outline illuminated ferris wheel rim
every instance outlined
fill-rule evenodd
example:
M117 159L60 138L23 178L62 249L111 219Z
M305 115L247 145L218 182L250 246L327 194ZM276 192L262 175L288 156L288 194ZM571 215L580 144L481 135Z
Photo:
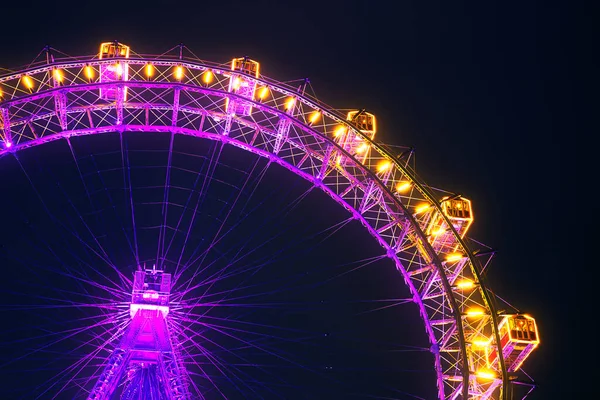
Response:
M442 205L412 171L335 110L285 84L262 77L245 75L219 65L183 59L167 59L159 57L99 59L95 58L60 60L0 77L0 134L5 146L0 148L0 157L47 142L63 138L108 132L143 131L189 135L230 144L274 161L318 187L353 214L386 251L402 274L420 310L435 358L439 398L470 398L473 385L477 385L473 360L467 354L463 309L472 304L482 306L488 321L482 329L487 331L492 347L498 348L499 338L498 324L484 285L478 274L477 260L443 212ZM416 214L408 211L424 200L430 209L443 217L453 238L453 245L464 256L459 260L445 262L428 241ZM259 145L245 135L237 136L230 129L225 133L208 129L194 129L179 125L175 111L200 117L215 122L217 126L225 120L239 127L250 129L284 143L277 151L263 143ZM262 119L252 116L247 119L226 110L213 99L207 106L187 107L179 103L180 92L192 96L212 97L252 107L256 114L271 116L278 121L288 121L296 136L281 137L277 124L267 117ZM153 98L144 100L140 93L138 101L121 100L97 102L97 92L105 87L119 93L141 91L177 91L177 100L164 101L165 94L153 94ZM463 263L458 275L469 275L478 287L479 299L461 295L447 275L448 264ZM346 135L355 135L368 145L370 154L360 161L335 139L333 129L343 125ZM266 101L243 97L227 88L234 76L240 76L251 85L268 88L271 100ZM172 124L128 123L122 113L135 114L135 110L170 111L173 115ZM125 80L98 82L99 78L84 77L85 68L92 68L95 74L116 62L121 63L133 72ZM507 385L507 373L501 352L497 352L498 373L484 389L488 391L476 398L490 398L496 388ZM57 117L64 126L47 128L48 132L28 137L25 131L27 124L38 121L48 121ZM95 127L91 116L88 127L81 123L83 113L104 112L108 115L114 111L118 114L116 123L104 118ZM285 155L284 145L305 154L299 162ZM393 189L401 182L409 182L411 194L403 196ZM342 192L339 184L328 183L327 178L334 174L337 180L346 179L349 185ZM203 85L200 77L208 71L215 76L216 83ZM184 68L186 78L173 81L171 74L175 68ZM388 217L371 217L366 214L378 206ZM317 168L306 169L303 163L314 158L321 163ZM157 77L144 79L143 69L152 66ZM418 262L407 260L403 252L412 252L425 261ZM293 112L286 111L284 99L294 98ZM313 123L313 115L318 116L321 123ZM431 293L435 280L438 293ZM58 85L56 71L60 71L61 81ZM358 192L353 199L347 195L353 191ZM379 170L383 162L386 167L384 171ZM54 100L54 107L45 103ZM414 249L406 248L409 241ZM309 138L315 142L301 142ZM82 99L91 95L92 100Z

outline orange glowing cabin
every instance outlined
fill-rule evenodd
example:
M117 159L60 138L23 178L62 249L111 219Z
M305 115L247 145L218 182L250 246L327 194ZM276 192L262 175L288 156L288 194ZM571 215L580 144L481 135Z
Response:
M246 57L242 57L240 58L236 58L232 59L231 66L231 71L238 71L254 77L258 79L260 63L256 61L250 59Z
M440 203L443 215L435 210L426 226L425 234L428 235L432 247L437 251L452 251L456 249L457 245L452 232L443 216L444 214L462 239L465 236L473 221L473 214L471 201L463 197L459 196L451 198L446 196L442 199Z
M370 113L362 111L356 110L348 112L347 116L347 120L353 122L358 128L361 132L371 140L373 140L376 132L376 120L374 115Z
M237 72L231 74L228 91L246 99L253 100L256 91L257 83L246 78L246 76L250 76L254 78L258 78L260 64L256 61L250 59L245 56L240 58L234 58L231 63L231 70ZM252 107L251 103L235 97L230 98L226 98L225 109L228 114L236 114L245 116L249 116L252 111Z
M348 112L346 119L354 124L363 136L346 129L341 133L336 135L336 140L341 147L352 155L362 163L364 164L368 156L370 148L369 142L365 140L364 136L373 141L376 133L376 119L374 115L364 111L355 110Z
M99 59L102 59L120 57L129 58L130 50L129 46L116 42L105 42L100 45Z
M99 78L101 83L119 81L127 81L129 72L128 63L117 59L121 58L129 58L130 50L129 46L116 42L105 42L100 45L99 56L99 60L110 59L116 59L113 63L100 63L99 68L100 74ZM104 86L100 88L100 98L110 101L115 101L119 99L119 92L121 102L126 100L127 87L120 88L116 86Z
M534 318L527 315L517 314L505 315L499 323L499 329L500 339L505 366L509 372L517 371L525 360L539 344L539 336L536 324ZM488 361L491 366L497 363L497 352L493 348L488 354Z

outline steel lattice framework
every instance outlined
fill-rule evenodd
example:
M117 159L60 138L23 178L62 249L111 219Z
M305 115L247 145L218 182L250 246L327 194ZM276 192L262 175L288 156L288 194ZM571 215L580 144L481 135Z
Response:
M492 256L473 253L442 211L443 200L419 178L406 158L397 157L384 146L374 142L343 114L304 94L304 90L261 76L244 75L243 79L261 95L248 96L232 89L232 83L239 73L224 65L183 57L137 55L129 58L100 59L96 56L80 58L56 59L0 78L0 157L12 154L17 158L20 149L74 136L130 131L167 132L218 141L241 148L277 163L314 184L350 212L381 245L402 275L419 309L435 361L439 399L507 399L510 391L509 373L500 346L499 320L491 294L483 284L480 273ZM426 229L434 215L443 216L449 233L434 245ZM341 145L338 139L340 132L361 137L368 147L360 156ZM102 71L109 66L127 69L127 73L112 81L102 81ZM486 352L476 350L474 343L480 337L490 338ZM486 367L492 375L482 376L476 372ZM493 363L489 363L489 350L498 355ZM472 287L461 286L458 282L472 282Z

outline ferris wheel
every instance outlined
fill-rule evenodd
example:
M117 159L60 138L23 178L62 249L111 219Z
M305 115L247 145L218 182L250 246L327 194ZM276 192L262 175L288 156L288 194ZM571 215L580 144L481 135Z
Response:
M311 96L308 81L278 82L263 75L259 62L243 56L221 65L186 54L183 45L161 55L140 55L121 42L105 42L94 56L69 57L46 48L45 59L0 77L0 202L5 214L0 235L5 284L0 310L7 328L0 336L2 384L9 399L205 399L292 398L522 399L535 387L521 366L540 342L535 319L501 302L486 285L483 276L494 252L467 236L475 213L469 198L428 186L416 173L412 153L376 142L376 116L362 109L336 110Z

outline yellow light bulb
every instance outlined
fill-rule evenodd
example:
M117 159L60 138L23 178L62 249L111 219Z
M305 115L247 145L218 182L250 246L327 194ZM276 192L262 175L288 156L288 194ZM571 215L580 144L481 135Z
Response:
M309 121L311 125L312 124L316 123L319 119L321 115L322 114L318 111L314 111L309 117Z
M445 259L448 262L453 262L461 260L464 256L462 253L458 253L451 253L446 256Z
M34 85L34 83L33 79L29 76L25 75L22 79L23 84L26 88L30 90L33 89Z
M365 143L363 143L356 149L356 153L358 154L362 154L366 152L368 150L369 146Z
M477 378L479 378L487 380L492 380L496 378L496 373L493 371L489 369L480 369L475 374Z
M64 77L63 72L59 69L54 69L53 72L53 77L56 82L62 83L64 79Z
M118 77L121 77L123 74L123 67L121 63L116 63L114 66L115 73L116 73Z
M466 279L462 279L464 280L461 280L456 283L456 286L458 289L465 290L473 288L475 285L475 284L472 280Z
M94 69L90 66L89 65L84 67L84 74L88 80L92 80L94 79L95 73Z
M258 97L261 101L265 99L268 95L269 94L269 90L267 86L264 86L260 88L258 92Z
M438 236L444 234L446 231L446 229L440 227L432 231L431 234L433 236Z
M485 313L486 312L482 309L477 307L472 307L474 308L471 308L466 311L466 316L469 317L479 317L484 315Z
M202 79L203 83L207 85L211 83L213 81L214 75L211 70L206 70L202 75Z
M391 166L392 165L390 161L384 160L379 163L377 167L377 171L380 173L383 173L387 171Z
M396 191L399 193L404 193L408 191L411 187L412 186L410 182L404 181L400 181L396 186Z
M182 80L184 76L184 68L181 66L176 66L174 69L173 75L176 80Z
M233 82L232 86L234 90L238 90L240 87L242 82L240 78L236 76Z
M284 107L286 111L290 111L294 105L295 104L295 100L293 97L289 97L288 100L287 98L284 104Z
M334 137L339 137L345 133L346 131L346 130L345 126L341 125L337 126L333 133Z
M147 78L150 78L154 76L155 72L155 68L151 63L147 63L144 68L144 71Z
M471 344L475 347L480 349L484 349L490 346L490 340L486 338L479 338L471 341Z
M415 214L417 214L422 213L426 211L430 208L430 204L425 203L418 205L415 209Z

